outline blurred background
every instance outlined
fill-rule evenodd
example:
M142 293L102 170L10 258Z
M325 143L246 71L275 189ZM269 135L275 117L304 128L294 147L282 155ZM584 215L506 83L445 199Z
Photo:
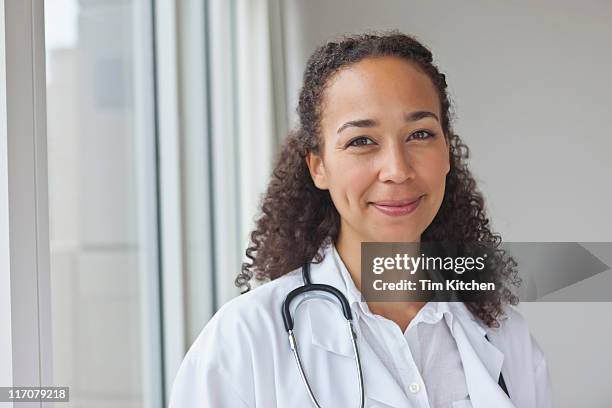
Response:
M49 264L49 338L53 384L70 386L71 402L61 406L118 408L163 407L183 354L218 307L239 293L233 283L241 264L259 202L280 143L296 121L295 107L306 59L316 47L334 36L366 30L397 29L416 36L430 47L441 70L447 76L456 116L455 129L471 149L471 167L485 196L494 228L507 241L612 241L611 185L612 71L612 2L597 0L492 1L321 0L45 0L44 13ZM612 402L609 368L612 364L612 303L532 303L519 306L548 357L557 407L609 407ZM610 271L594 279L610 279Z

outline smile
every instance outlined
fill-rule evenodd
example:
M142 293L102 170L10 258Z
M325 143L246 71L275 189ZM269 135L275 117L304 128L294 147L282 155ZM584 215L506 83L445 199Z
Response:
M393 216L401 216L406 215L413 212L418 206L423 196L414 199L391 201L383 201L375 202L371 203L374 207L386 215Z

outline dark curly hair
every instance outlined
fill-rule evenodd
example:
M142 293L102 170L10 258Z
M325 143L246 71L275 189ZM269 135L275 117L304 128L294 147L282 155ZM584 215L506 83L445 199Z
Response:
M320 190L314 185L306 163L306 157L309 152L317 153L321 152L320 124L322 113L322 98L329 79L340 70L367 58L387 56L399 57L416 64L431 80L439 95L442 127L450 149L450 171L447 175L445 193L440 209L432 222L421 236L421 243L442 241L483 243L494 250L487 263L488 273L496 284L496 294L485 302L464 302L469 310L488 326L499 326L498 318L502 316L504 303L517 304L518 300L509 287L520 283L515 270L516 262L500 248L501 236L491 231L484 207L484 200L466 163L469 156L468 148L451 128L451 104L446 90L447 86L445 77L433 63L432 52L414 38L397 31L380 33L374 32L343 37L336 41L331 41L318 48L308 60L299 97L299 126L289 134L280 152L261 206L261 212L256 221L256 227L249 237L251 241L246 251L248 261L242 264L241 272L235 281L236 286L249 290L252 277L259 281L273 280L299 267L311 259L321 263L322 256L319 250L323 245L337 240L340 224L340 217L327 190Z

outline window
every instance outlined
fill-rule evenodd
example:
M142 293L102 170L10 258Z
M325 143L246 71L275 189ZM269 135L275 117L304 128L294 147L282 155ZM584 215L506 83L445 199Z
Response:
M47 123L52 343L54 385L70 385L71 406L104 407L161 407L161 347L156 184L156 143L154 113L152 15L150 2L142 0L47 0L45 6L47 89Z

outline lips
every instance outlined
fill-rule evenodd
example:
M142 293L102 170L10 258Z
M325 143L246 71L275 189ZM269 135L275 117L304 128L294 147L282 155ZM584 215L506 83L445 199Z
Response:
M418 206L423 196L419 196L419 197L407 199L399 200L388 200L373 202L371 203L376 209L380 211L384 214L390 216L401 216L406 215L414 211Z

